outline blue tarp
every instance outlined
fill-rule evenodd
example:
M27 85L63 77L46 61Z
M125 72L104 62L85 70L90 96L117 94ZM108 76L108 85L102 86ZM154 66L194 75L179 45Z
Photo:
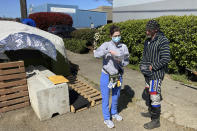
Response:
M20 21L24 24L30 25L31 26L36 27L36 24L34 20L29 18L25 18L27 19L23 19Z
M27 49L31 49L38 50L47 55L53 59L56 60L56 55L57 57L56 50L56 49L53 43L49 40L41 36L33 34L31 34L23 32L19 32L19 33L10 34L9 36L4 39L0 41L0 53L4 53L6 51L12 50Z

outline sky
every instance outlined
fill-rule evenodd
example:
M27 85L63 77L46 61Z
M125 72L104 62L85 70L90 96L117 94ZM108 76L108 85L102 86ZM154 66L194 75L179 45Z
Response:
M111 6L107 1L103 0L26 0L27 2L27 9L29 9L31 3L34 6L45 4L47 3L52 4L57 4L72 5L76 5L80 8L78 9L83 9L85 10L97 8L99 6ZM11 17L13 18L20 17L20 0L0 0L0 17Z

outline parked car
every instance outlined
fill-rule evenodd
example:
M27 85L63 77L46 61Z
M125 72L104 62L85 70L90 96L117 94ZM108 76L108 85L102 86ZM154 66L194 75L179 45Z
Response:
M54 26L50 26L48 29L48 33L49 32L56 35L60 36L62 38L70 38L71 36L70 35L72 31L76 30L74 27L66 25L52 25Z

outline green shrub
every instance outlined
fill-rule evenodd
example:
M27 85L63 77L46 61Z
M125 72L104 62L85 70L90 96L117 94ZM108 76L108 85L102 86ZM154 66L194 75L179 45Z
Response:
M85 40L88 42L85 44L89 46L93 44L94 40L94 35L96 31L96 29L79 29L77 30L76 30L71 33L71 37L77 39Z
M169 64L169 70L172 74L173 73L184 71L185 67L197 70L197 16L191 16L164 16L156 18L156 19L159 23L161 27L161 31L166 35L170 42L171 57L171 61ZM134 64L138 64L141 59L144 45L144 41L146 36L145 32L145 28L146 24L149 19L145 19L143 20L131 20L114 24L120 27L121 31L122 38L122 42L126 44L127 45L130 52L130 63ZM110 40L109 33L109 27L113 24L109 24L105 26L98 29L96 40L98 46L104 42Z
M72 38L73 39L64 39L65 48L73 52L77 53L81 53L85 52L86 48L86 45L87 41L85 40L76 39Z

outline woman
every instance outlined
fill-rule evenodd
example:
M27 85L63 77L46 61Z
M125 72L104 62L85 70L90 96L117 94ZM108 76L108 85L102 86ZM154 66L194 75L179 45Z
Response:
M104 119L104 123L109 127L107 128L112 128L114 127L114 123L110 120L111 117L117 120L117 121L121 121L123 119L118 113L117 108L118 100L120 93L123 71L123 66L125 66L129 64L129 54L128 49L126 45L122 43L120 43L121 38L120 31L119 27L113 25L113 26L110 27L110 36L112 40L108 42L104 42L97 50L94 50L94 56L97 58L103 58L103 65L100 82L100 85L102 97L102 110ZM109 110L109 101L110 89L112 89L112 99L111 110Z

